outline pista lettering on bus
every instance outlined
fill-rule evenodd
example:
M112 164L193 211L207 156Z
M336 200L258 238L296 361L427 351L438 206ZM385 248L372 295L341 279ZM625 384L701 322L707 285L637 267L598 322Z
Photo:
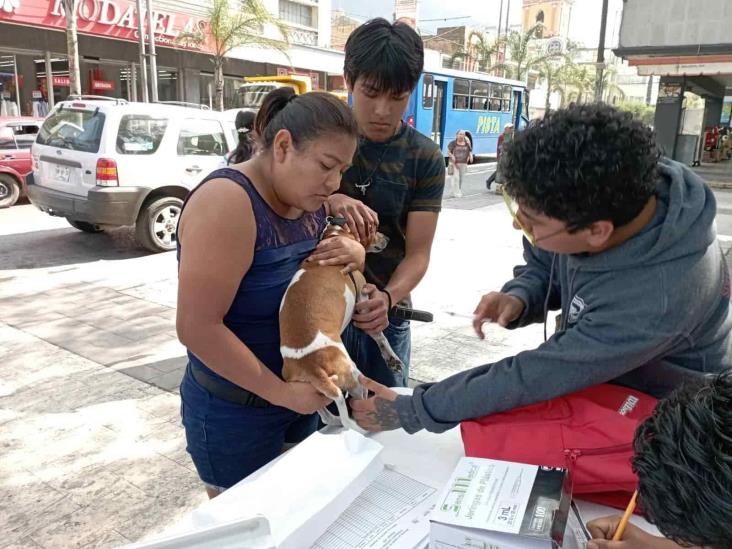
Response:
M479 116L477 124L476 133L479 134L489 134L491 133L496 134L500 133L500 116Z

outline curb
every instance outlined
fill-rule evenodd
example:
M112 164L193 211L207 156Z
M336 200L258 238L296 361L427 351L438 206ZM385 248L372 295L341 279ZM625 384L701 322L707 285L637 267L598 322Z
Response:
M705 181L710 188L720 190L732 190L732 182L715 181L711 180L707 180Z
M468 166L467 172L468 174L485 173L489 171L495 170L497 163L495 162L486 162L484 163L472 164Z

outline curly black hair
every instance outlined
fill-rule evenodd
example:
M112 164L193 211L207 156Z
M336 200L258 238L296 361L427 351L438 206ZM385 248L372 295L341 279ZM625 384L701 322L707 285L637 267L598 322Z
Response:
M639 426L634 439L635 455L633 466L639 478L639 499L650 521L655 524L664 535L682 545L694 545L717 549L732 548L732 370L728 370L699 384L684 387L660 402L652 415Z
M500 165L506 191L523 205L551 217L565 222L570 232L585 228L595 221L609 220L617 227L625 225L638 215L655 191L659 155L653 131L627 113L603 104L577 105L551 112L543 118L531 122L527 128L517 134L501 156Z

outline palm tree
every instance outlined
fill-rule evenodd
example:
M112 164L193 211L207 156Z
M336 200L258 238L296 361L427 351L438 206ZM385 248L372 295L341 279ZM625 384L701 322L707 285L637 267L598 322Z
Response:
M563 77L563 82L566 88L573 90L567 93L567 98L571 101L579 103L583 103L585 98L594 94L595 78L594 68L592 69L587 65L581 65L573 64L566 67Z
M558 92L560 95L560 108L564 102L565 90L563 84L564 76L572 62L568 57L562 55L560 62L552 61L548 59L544 60L538 67L540 76L546 82L545 113L549 112L550 108L550 97L553 92Z
M462 61L465 65L465 70L475 69L479 71L488 72L491 68L493 61L493 57L499 53L502 43L498 40L491 41L489 37L482 33L476 31L472 31L469 36L467 42L467 47L462 47L460 51L454 54L451 58L451 65L458 61ZM473 65L472 67L467 65Z
M604 71L602 81L603 99L606 103L610 101L611 96L615 96L622 102L625 98L625 92L616 84L617 69L613 66L609 66Z
M78 37L77 32L77 12L80 0L63 0L63 5L66 22L67 51L70 87L70 94L81 94L81 81L79 65ZM50 89L52 74L46 75L47 81L47 89Z
M261 0L238 0L237 9L232 9L229 0L213 0L208 12L208 30L213 59L216 106L218 110L224 110L224 92L223 69L225 57L234 49L241 46L254 46L279 50L287 56L288 38L288 28L267 10ZM183 44L202 46L208 43L208 36L202 32L186 32L178 37L179 42ZM281 40L268 38L262 35L266 25L274 25L282 37Z
M512 32L499 40L504 47L509 60L494 66L493 69L503 71L506 77L515 79L525 81L528 75L529 71L538 67L545 61L553 57L553 55L543 54L539 52L537 47L535 47L535 42L544 26L541 22L524 32Z

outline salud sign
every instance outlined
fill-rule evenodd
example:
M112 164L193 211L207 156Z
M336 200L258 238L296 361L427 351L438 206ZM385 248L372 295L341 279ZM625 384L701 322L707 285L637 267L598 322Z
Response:
M127 0L80 0L77 11L78 33L137 42L139 37L138 26L138 15L135 1ZM153 32L157 45L193 49L207 52L211 51L208 42L200 47L179 43L178 38L182 33L192 33L209 36L207 22L199 16L175 12L152 10ZM18 0L10 11L0 9L0 22L62 30L66 28L65 13L62 0ZM148 41L147 12L143 11L143 30Z

